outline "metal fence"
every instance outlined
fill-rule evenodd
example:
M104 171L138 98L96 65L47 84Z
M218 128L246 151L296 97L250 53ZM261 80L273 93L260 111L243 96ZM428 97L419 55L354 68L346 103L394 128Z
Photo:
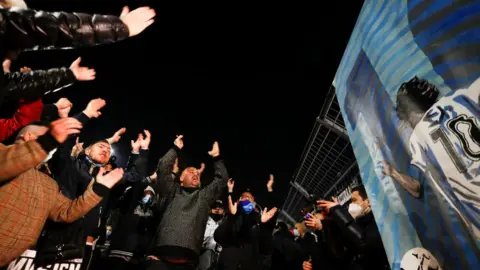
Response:
M280 212L279 218L284 221L291 224L302 219L302 215L300 211L305 207L311 205L309 198L329 198L339 194L354 182L358 182L360 178L357 164L349 139L335 92L334 86L332 86L329 91L325 102L322 107L320 114L317 118L296 170L293 178L291 182L291 186L284 204Z

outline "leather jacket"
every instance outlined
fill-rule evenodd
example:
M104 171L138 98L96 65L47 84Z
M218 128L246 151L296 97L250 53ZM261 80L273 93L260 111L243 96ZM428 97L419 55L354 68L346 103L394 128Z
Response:
M0 9L0 59L4 59L7 52L12 51L86 47L95 45L112 43L126 38L130 35L128 28L118 17L109 15L94 15L79 13L56 12L52 13L27 9ZM32 99L42 95L46 92L73 82L73 75L69 70L63 69L53 69L55 70L31 72L23 74L12 73L8 74L0 73L0 106L5 97L12 98ZM49 83L52 88L40 87L40 83ZM13 85L19 83L21 85Z
M75 77L70 69L64 68L55 68L48 70L37 70L29 72L23 72L5 73L6 85L4 85L5 98L6 102L11 101L24 100L28 101L40 98L45 94L51 91L55 91L75 83Z

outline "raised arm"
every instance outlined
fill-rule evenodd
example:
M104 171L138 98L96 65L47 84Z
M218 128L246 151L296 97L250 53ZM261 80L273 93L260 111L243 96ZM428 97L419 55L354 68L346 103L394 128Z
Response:
M228 172L224 163L220 156L220 151L219 146L217 141L213 145L212 150L207 153L214 159L214 167L215 173L213 181L203 190L208 205L213 204L215 200L219 198L222 194L223 189L227 186L227 183L229 179Z
M89 185L83 195L74 200L71 200L67 198L58 191L55 204L52 208L49 216L53 221L70 223L85 215L102 200L102 198L106 196L111 188L118 182L119 182L123 175L123 169L118 168L104 175L105 170L101 167L94 183Z
M146 136L143 136L143 134L139 134L137 139L134 143L133 139L131 142L132 148L131 162L128 163L127 167L127 171L124 175L122 180L122 184L129 182L138 182L144 179L147 175L148 163L149 145L151 141L151 134L148 130L144 130Z
M21 72L5 73L5 85L4 89L5 93L5 100L9 101L22 99L27 100L32 100L40 98L45 94L53 91L57 91L72 84L77 81L87 81L95 79L95 71L86 67L80 67L81 58L77 58L69 68L56 68L48 70L40 70L25 72Z
M0 149L0 181L7 181L32 168L38 165L47 157L47 153L65 141L70 134L79 133L82 126L76 119L70 118L64 118L59 120L52 122L49 131L35 140L17 143L11 146Z
M180 151L184 147L183 139L183 135L179 135L174 142L174 147L169 150L159 161L157 168L157 181L155 187L157 193L165 195L170 193L174 189L175 185L173 171L174 164L176 163L177 158Z
M268 181L267 184L267 202L266 207L269 208L278 207L280 203L279 203L275 193L273 189L274 181L274 175L272 174L271 173Z
M43 49L48 48L63 48L93 46L99 44L103 44L115 42L140 33L147 27L152 24L155 12L146 6L132 11L124 10L120 17L108 15L94 15L79 13L53 12L36 11L31 9L14 9L10 10L4 9L0 10L0 17L1 21L0 25L3 43L2 46L7 50Z

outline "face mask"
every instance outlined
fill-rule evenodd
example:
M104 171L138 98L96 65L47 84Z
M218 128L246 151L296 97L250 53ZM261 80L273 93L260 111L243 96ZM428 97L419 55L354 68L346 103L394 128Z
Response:
M248 200L242 200L244 201L239 201L240 206L242 207L242 211L247 214L249 214L253 211L255 207L254 203Z
M87 156L86 155L86 160L90 162L93 166L98 167L102 167L106 164L102 164L96 163Z
M211 213L210 216L215 222L219 221L222 217L222 215L220 214L215 214Z
M362 209L361 205L356 204L354 203L350 203L348 210L348 211L353 218L355 218L359 216L363 213L363 209Z
M106 235L107 237L111 235L112 231L111 230L107 230L106 233Z
M150 203L152 199L150 194L145 195L142 199L142 203L144 204L146 204Z
M47 158L42 162L44 163L48 162L53 156L54 154L57 150L57 148L55 148L55 149L49 152Z
M300 235L299 231L296 229L295 230L294 228L293 233L295 237L299 237Z

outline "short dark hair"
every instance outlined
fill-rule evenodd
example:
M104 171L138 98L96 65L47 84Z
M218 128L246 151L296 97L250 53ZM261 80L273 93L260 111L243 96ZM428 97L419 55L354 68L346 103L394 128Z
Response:
M368 199L368 196L365 188L364 185L359 185L352 188L352 193L356 191L359 193L360 197L364 200Z
M424 79L421 79L416 76L409 81L402 84L399 88L397 92L397 96L396 107L397 115L400 120L407 120L409 113L413 112L416 113L424 113L436 102L439 95L439 91L437 87L433 84Z
M240 195L246 192L250 193L250 196L251 194L253 198L255 198L255 194L250 190L252 189L247 188L245 189L243 189L240 193Z

